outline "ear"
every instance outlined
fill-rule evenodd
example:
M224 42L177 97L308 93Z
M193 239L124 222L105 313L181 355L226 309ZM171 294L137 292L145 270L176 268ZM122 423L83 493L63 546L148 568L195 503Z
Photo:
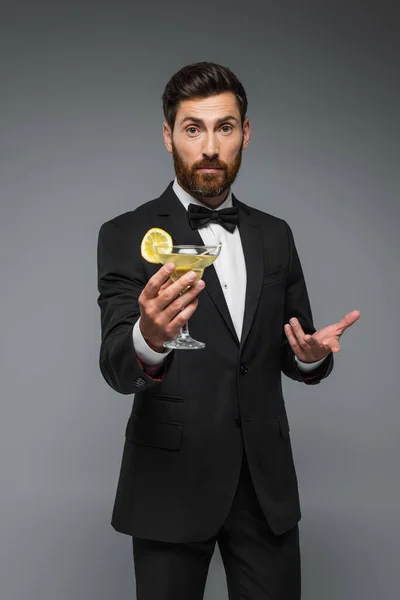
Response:
M163 131L164 143L167 149L171 154L172 152L172 131L170 127L166 121L164 121L163 124Z
M243 123L243 149L245 149L248 145L250 140L251 134L251 130L250 123L248 117L246 117Z

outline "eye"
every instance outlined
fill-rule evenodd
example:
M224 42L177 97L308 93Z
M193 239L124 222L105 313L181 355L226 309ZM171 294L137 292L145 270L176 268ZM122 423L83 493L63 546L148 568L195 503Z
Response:
M198 129L197 127L193 126L189 126L186 130L187 133L190 134L195 133ZM228 128L228 132L226 129L224 131L224 133L229 133L234 128L229 124L225 124L221 126L221 129Z

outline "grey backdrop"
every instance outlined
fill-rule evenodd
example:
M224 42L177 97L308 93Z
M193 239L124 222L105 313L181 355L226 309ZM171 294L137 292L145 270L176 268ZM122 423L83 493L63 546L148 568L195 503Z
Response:
M4 3L1 15L1 276L0 593L1 600L104 600L135 597L130 538L115 533L109 524L121 457L125 426L133 399L113 392L102 379L98 366L100 331L96 281L96 245L100 223L159 195L174 177L172 158L163 145L161 95L168 78L186 63L202 60L218 61L234 70L247 90L252 136L233 192L243 201L287 220L292 226L307 281L316 328L330 324L357 307L362 317L344 336L333 374L319 386L307 387L283 377L302 503L303 598L309 600L393 600L398 597L399 538L399 408L398 377L399 221L397 53L394 41L399 29L393 3L318 2L220 3L107 3L22 3ZM225 577L217 548L210 567L205 599L227 600Z

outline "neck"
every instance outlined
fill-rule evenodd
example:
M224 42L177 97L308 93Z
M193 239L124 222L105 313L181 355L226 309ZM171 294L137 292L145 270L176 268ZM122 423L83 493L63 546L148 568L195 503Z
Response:
M204 197L193 194L191 195L200 201L204 204L209 208L214 209L218 208L226 199L229 193L229 189L222 194L222 195L215 197L210 198L208 197Z
M205 197L194 193L188 189L177 179L180 186L189 194L201 202L206 206L211 209L216 209L225 201L228 196L229 192L229 188L223 191L220 195L213 197Z

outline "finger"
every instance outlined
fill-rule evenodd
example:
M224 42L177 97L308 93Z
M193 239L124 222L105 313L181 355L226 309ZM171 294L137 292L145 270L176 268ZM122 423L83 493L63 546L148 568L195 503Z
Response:
M195 299L205 286L205 282L201 280L192 286L181 294L163 310L164 313L168 321L170 321Z
M360 317L360 311L356 310L354 310L344 316L341 321L337 324L337 328L339 332L338 335L342 335L345 330L350 326L356 322Z
M290 324L285 324L284 328L286 336L292 349L296 355L300 356L303 352L294 333L294 331Z
M160 287L159 292L159 293L171 286L174 283L172 279L170 278Z
M328 352L329 352L329 346L323 342L317 339L314 335L306 334L305 334L304 338L305 340L313 350L324 350Z
M170 276L174 268L173 263L167 263L161 267L148 281L142 292L144 299L150 299L155 298L159 295L160 288L167 280Z
M305 339L305 335L300 323L299 323L298 319L294 318L290 318L290 324L299 345L305 351L310 349L310 345L308 343Z
M319 356L322 352L325 357L332 351L330 345L319 341L314 335L306 334L305 339L310 346L311 349L316 356L323 358L323 356Z
M327 344L330 351L331 351L334 353L335 353L339 352L341 348L339 343L337 340L333 340L335 341L332 341Z
M172 302L189 286L193 284L197 276L192 270L181 277L175 282L160 294L157 299L157 305L159 310L164 310Z
M320 347L321 347L321 345L316 338L313 337L313 335L307 334L304 335L304 340L308 343L311 348L316 349Z
M193 314L197 308L198 304L198 298L196 297L186 306L182 310L178 312L174 319L172 319L170 323L169 328L173 332L178 330L186 323L187 323L190 318Z

